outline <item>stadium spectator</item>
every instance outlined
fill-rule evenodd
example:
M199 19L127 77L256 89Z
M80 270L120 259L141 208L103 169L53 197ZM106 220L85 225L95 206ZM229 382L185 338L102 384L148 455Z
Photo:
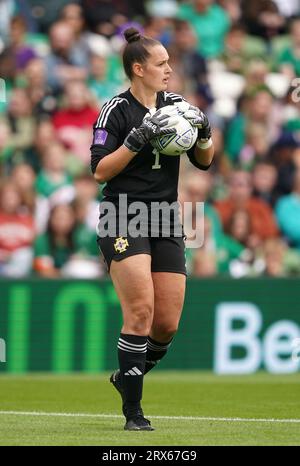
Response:
M33 106L34 114L37 120L46 116L50 116L55 110L57 106L57 101L51 89L47 84L46 71L44 60L40 58L35 58L28 62L24 70L24 77L27 93Z
M170 64L174 72L180 72L188 82L186 86L188 88L190 81L190 85L194 90L201 84L207 84L207 66L205 58L196 50L196 37L195 33L187 21L176 20L175 24L174 35L172 42L172 45L168 47L170 58Z
M180 201L183 203L190 203L191 209L189 212L192 218L188 218L187 214L185 214L185 219L192 228L196 229L196 209L197 203L204 203L204 214L211 220L213 227L213 231L217 234L222 231L222 228L219 216L216 210L210 202L210 197L213 186L213 180L211 174L208 172L201 173L193 172L189 175L187 173L186 179L181 187ZM183 205L184 210L184 204Z
M98 54L92 54L90 61L90 72L88 80L87 85L89 89L97 99L97 103L99 106L108 100L109 100L119 91L120 87L120 82L113 76L112 78L110 75L110 64L106 56Z
M218 2L223 8L227 13L229 17L232 24L236 23L241 20L242 16L241 0L218 0Z
M40 33L47 34L53 23L58 20L61 11L64 6L70 2L70 0L51 0L51 3L47 0L29 0L21 3L28 3L31 9L31 19L35 22L36 28Z
M11 180L2 182L0 189L0 276L13 277L21 277L25 276L30 272L32 261L32 244L35 236L34 221L33 216L28 211L23 209L21 196L15 184Z
M13 17L12 16L10 23L9 42L6 49L4 49L4 53L9 54L12 59L12 63L17 73L21 71L32 58L36 57L36 53L32 47L26 44L26 23L22 16L18 15Z
M193 258L192 267L189 273L192 276L200 278L214 277L217 273L217 263L215 255L213 252L201 249L198 249L195 254Z
M225 39L225 46L224 51L221 57L226 66L227 70L236 73L244 74L246 70L250 60L260 58L265 60L266 46L263 40L248 34L245 25L241 23L233 23L231 26Z
M261 37L267 41L273 38L284 31L285 23L285 18L280 13L276 4L273 0L253 0L250 2L246 0L242 0L243 15L249 30L250 34L256 35Z
M91 137L90 128L97 119L99 111L90 103L91 97L86 85L83 81L73 80L66 83L65 90L65 107L57 111L53 116L53 124L59 139L71 152L75 154L82 163L87 165L89 162L89 149L91 141Z
M85 215L81 219L82 223L83 223L91 230L95 231L95 226L97 225L99 216L99 201L97 200L98 192L98 187L90 176L86 174L82 174L74 179L75 195L75 199L78 204L84 209Z
M5 175L6 169L6 162L10 159L12 154L12 150L8 143L8 142L10 138L10 129L9 125L7 121L1 121L1 118L0 120L0 175Z
M269 150L269 146L268 141L265 135L266 131L265 125L261 123L257 123L253 121L248 124L246 128L245 141L245 145L242 147L238 156L238 165L240 168L248 171L253 169L258 162L265 160L268 154Z
M34 246L34 271L41 276L49 278L55 278L63 276L74 277L89 278L99 276L102 274L97 258L99 253L95 239L96 234L84 226L76 221L76 213L73 205L67 204L59 204L51 209L47 229L45 233L37 237Z
M238 208L233 211L227 222L224 227L224 231L230 236L243 246L252 248L251 239L251 233L252 229L251 218L248 211L242 208Z
M284 260L286 249L286 245L281 239L277 238L273 238L266 241L263 246L263 255L265 266L264 271L264 275L272 277L280 277L285 276L284 264Z
M230 266L231 261L239 258L244 250L244 246L236 241L230 236L225 234L221 231L214 231L212 221L205 215L204 220L203 245L197 249L188 249L186 255L188 271L193 274L200 276L200 269L201 265L208 269L202 272L204 274L208 274L213 271L215 275L218 274L229 274Z
M275 166L273 163L266 161L261 161L254 166L253 173L253 179L252 177L253 185L253 194L267 203L273 208L277 198L276 188L277 178L278 174Z
M85 79L87 75L86 64L86 58L83 53L78 53L75 47L75 35L73 29L67 22L60 21L53 24L50 29L50 38L51 52L45 57L45 61L47 72L47 80L48 84L55 93L60 92L67 81L77 79Z
M68 2L63 8L60 15L62 21L68 23L71 27L74 33L75 39L80 41L82 37L82 34L85 30L85 19L84 19L82 6L78 3Z
M270 237L278 236L278 229L271 209L268 204L252 195L253 186L251 176L249 173L240 170L236 170L230 175L229 184L229 194L227 198L216 202L215 206L220 216L223 226L225 226L229 221L234 211L239 208L245 209L249 214L251 218L251 233L253 241L258 244L262 241Z
M281 238L273 238L265 241L261 249L257 251L256 261L261 262L262 270L262 274L269 277L289 277L299 275L300 271L300 253L297 251L289 247L286 242Z
M41 168L43 154L46 149L53 143L57 142L57 139L54 128L51 122L48 118L43 118L36 124L32 144L26 150L22 152L22 157L18 156L18 163L22 162L26 162L34 169L35 173L39 172Z
M21 200L21 207L23 212L27 212L29 214L34 214L35 207L36 193L34 189L34 186L36 175L34 171L30 165L23 163L18 163L13 169L11 173L11 180L18 190Z
M6 149L10 156L6 158L5 163L6 167L10 167L16 164L26 149L28 149L33 143L36 122L33 113L33 107L25 88L13 88L8 105L7 114L3 115L3 119L9 127L9 136L6 142Z
M62 145L58 143L54 143L46 147L42 155L42 167L36 179L35 187L38 194L48 198L60 189L68 186L72 187L72 180L66 169L66 152Z
M278 175L277 180L276 191L279 197L280 196L288 194L292 191L293 187L293 178L295 170L295 163L293 159L293 155L295 151L300 146L299 142L296 138L292 132L285 132L284 130L274 145L271 149L270 154L270 159L276 164Z
M197 50L207 58L214 58L220 56L224 49L224 41L230 26L230 20L226 11L212 0L193 0L191 3L183 2L180 6L178 17L189 22L195 31L197 38Z
M278 58L278 65L281 72L285 74L291 79L296 76L300 76L300 59L299 55L300 45L300 18L296 18L292 20L290 28L291 40L291 44L283 50Z
M300 249L300 171L299 169L295 171L293 179L293 189L291 193L285 196L282 196L278 201L275 207L275 211L278 224L281 230L291 246Z
M241 111L237 113L228 126L226 133L225 146L225 150L232 162L235 163L242 148L245 144L246 140L246 134L247 128L251 122L258 123L265 126L265 137L269 145L274 142L278 134L280 124L278 121L278 116L275 116L274 107L275 102L274 98L267 87L263 86L252 90L250 95L245 96L242 106Z
M49 214L49 204L48 199L36 193L35 186L36 174L31 166L31 165L21 162L14 167L11 173L11 178L12 182L16 187L18 189L21 200L21 206L22 212L30 214L34 216L35 232L38 234L45 230Z

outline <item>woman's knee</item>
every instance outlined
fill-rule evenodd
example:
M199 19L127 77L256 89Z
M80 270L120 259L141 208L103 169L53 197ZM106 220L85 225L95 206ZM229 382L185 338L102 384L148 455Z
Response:
M162 343L167 342L169 342L174 336L177 332L179 323L175 322L163 322L165 323L157 324L154 326L152 326L151 333L152 338L157 341Z
M124 312L124 327L126 327L130 333L144 335L148 335L152 324L153 316L153 305L150 301L148 302L139 302L137 301L132 303L129 309Z

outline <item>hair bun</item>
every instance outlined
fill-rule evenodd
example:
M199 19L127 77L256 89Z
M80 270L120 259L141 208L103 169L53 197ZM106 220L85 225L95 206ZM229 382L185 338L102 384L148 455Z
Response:
M140 32L135 28L131 27L131 28L126 29L124 33L124 36L127 42L130 43L140 40L141 36Z

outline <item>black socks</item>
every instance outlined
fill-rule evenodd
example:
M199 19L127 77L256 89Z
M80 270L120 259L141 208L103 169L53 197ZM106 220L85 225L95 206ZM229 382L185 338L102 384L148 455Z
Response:
M140 402L142 398L143 384L143 376L148 372L164 357L172 341L172 339L167 343L160 343L152 339L151 337L127 334L121 333L118 342L118 354L120 371L121 383L123 388L126 401L127 411L127 419L135 415L140 408Z
M146 355L145 374L155 367L158 362L164 357L167 352L170 345L171 345L172 339L169 342L165 343L160 343L154 340L150 337L148 335L147 342L147 351Z
M132 412L134 414L139 409L142 396L143 384L143 380L145 368L147 345L147 336L131 335L121 333L118 343L118 353L121 381L126 399L128 410L128 418Z

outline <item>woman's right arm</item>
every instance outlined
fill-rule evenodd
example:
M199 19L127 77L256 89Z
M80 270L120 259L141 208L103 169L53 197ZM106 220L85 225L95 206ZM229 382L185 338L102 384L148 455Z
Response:
M140 127L132 129L125 139L122 145L112 152L109 152L109 143L111 148L118 140L117 136L108 132L105 128L96 128L94 134L94 143L91 147L92 159L92 168L95 180L99 183L105 183L120 173L128 164L142 149L152 138L175 133L175 129L170 127L173 125L178 115L176 110L170 114L162 114L160 109L153 115L143 120ZM106 149L104 145L107 141ZM102 151L106 151L106 154Z
M106 156L100 160L96 168L94 175L95 180L100 184L104 183L108 181L121 172L136 155L138 153L133 152L123 145L118 148L118 149L111 153Z

